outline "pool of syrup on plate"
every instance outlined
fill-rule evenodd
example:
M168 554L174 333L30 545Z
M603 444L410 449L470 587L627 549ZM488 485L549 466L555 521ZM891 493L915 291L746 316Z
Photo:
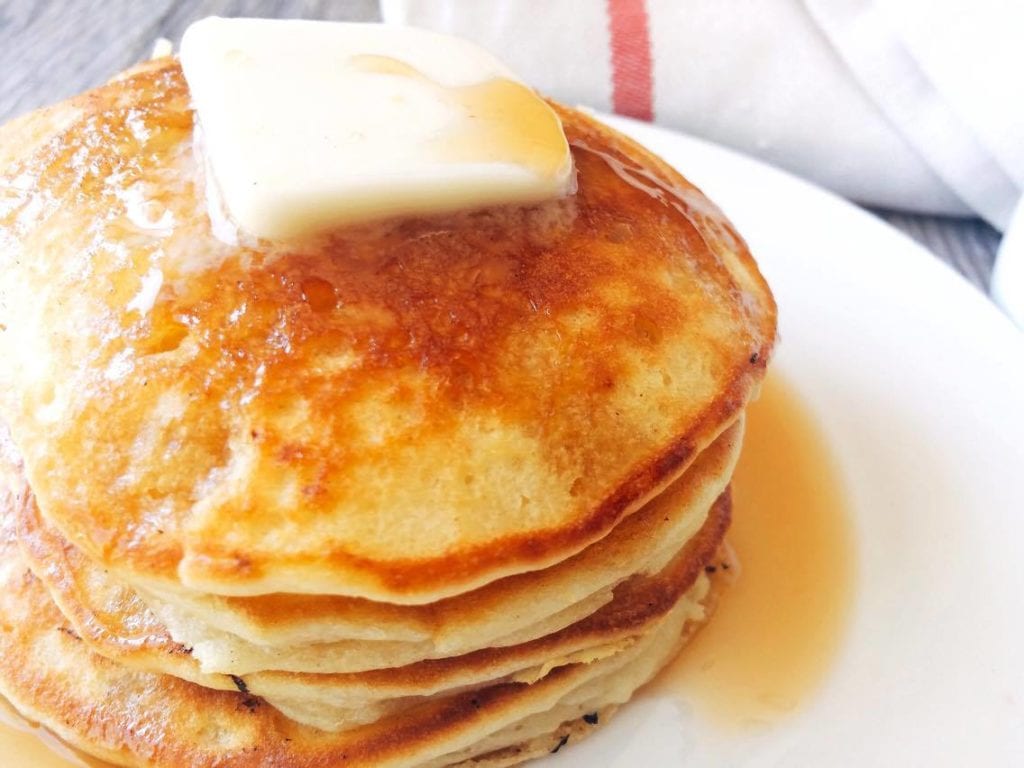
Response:
M759 399L749 406L743 452L733 482L733 523L727 538L737 558L713 617L670 666L642 694L675 695L721 724L741 727L771 723L807 702L823 679L840 644L853 591L853 548L841 480L822 434L792 388L776 376L768 376ZM18 755L17 768L105 768L108 764L73 751L45 730L23 720L0 698L0 755Z
M673 663L654 680L644 693L675 696L717 724L729 727L755 727L775 722L809 701L824 680L840 647L853 595L854 551L843 485L825 438L795 391L784 380L769 374L758 400L749 406L743 450L733 481L733 520L727 539L737 562L725 576L727 582L713 615Z

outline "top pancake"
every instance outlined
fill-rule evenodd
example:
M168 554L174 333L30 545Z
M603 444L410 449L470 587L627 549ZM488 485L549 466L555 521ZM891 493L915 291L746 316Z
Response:
M176 63L164 62L19 122L0 132L0 145L23 147L3 172L0 212L0 410L24 458L27 474L43 515L85 553L136 583L229 595L279 592L340 594L406 604L431 602L515 573L546 567L590 545L681 473L692 458L734 420L760 379L775 336L775 305L744 244L713 205L663 162L579 112L559 109L578 169L579 192L560 202L365 227L283 247L255 241L228 246L211 233L200 166L194 158L187 88Z

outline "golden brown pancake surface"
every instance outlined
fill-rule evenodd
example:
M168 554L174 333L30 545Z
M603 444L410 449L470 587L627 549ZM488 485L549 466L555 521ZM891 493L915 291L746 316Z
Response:
M519 646L569 627L579 627L622 607L610 605L628 580L643 582L678 561L700 569L717 545L728 519L717 510L737 456L742 424L732 426L698 457L685 475L601 541L555 567L557 573L533 572L502 580L456 598L460 605L445 605L441 617L467 638L455 646L441 635L433 642L401 643L392 639L332 642L327 638L311 639L306 646L268 646L219 632L243 653L247 648L255 659L265 658L264 665L250 664L240 655L228 655L224 667L210 666L199 639L185 635L174 642L149 606L151 599L120 583L68 542L41 518L30 492L18 510L18 537L25 557L76 630L102 654L119 661L180 675L213 687L232 687L227 675L267 670L350 672L408 665L424 659L466 659L468 653L492 646ZM560 615L578 599L584 611L565 623L549 624L544 613L526 614L522 607L529 595L548 612ZM488 626L475 615L478 610L485 616L505 613L504 629L493 635L481 633ZM338 622L346 618L346 610L324 597ZM421 615L425 606L402 606L401 610ZM192 617L193 625L203 625L208 613ZM278 595L273 604L284 603L296 596ZM527 631L537 622L548 627L542 632ZM603 598L595 603L588 598L592 590ZM360 605L356 618L366 618L365 606ZM307 659L315 663L306 670L300 661ZM264 597L231 599L262 602ZM574 592L572 582L580 583L582 590ZM309 596L303 602L315 609ZM203 661L203 675L196 661Z
M26 562L64 615L67 625L92 651L129 668L179 677L218 690L242 689L262 697L293 719L332 731L399 714L428 698L510 681L533 682L573 660L592 662L622 651L672 609L715 556L730 520L731 507L728 491L716 501L702 527L658 574L638 575L617 586L612 601L583 620L544 637L510 647L486 648L464 655L348 674L315 674L266 671L242 676L203 674L189 650L175 641L131 591L119 588L36 518L29 498L19 506L17 532Z
M580 178L574 197L533 208L492 210L348 230L304 243L227 245L210 232L201 170L193 153L187 89L176 64L165 64L111 84L0 134L30 148L7 167L0 213L0 352L9 363L0 376L0 416L9 422L43 515L88 555L134 579L222 594L329 593L416 604L465 591L508 574L545 567L583 549L673 479L739 413L761 376L775 336L775 306L742 242L699 192L649 154L576 111L560 110Z
M556 669L533 684L503 683L422 703L397 716L341 733L329 733L290 721L258 699L241 691L215 691L168 675L137 672L91 652L50 600L48 593L23 560L16 541L13 510L19 506L27 489L0 483L0 621L0 691L25 715L47 726L75 746L118 764L177 768L213 765L244 767L289 765L298 768L344 764L354 766L445 766L508 749L554 733L550 746L556 745L567 724L621 702L667 660L692 626L683 600L633 646L612 657L589 664L572 664ZM645 597L663 611L680 597L677 584L664 584ZM716 522L702 532L703 545L719 539L729 516L727 497L717 508ZM692 579L685 565L676 578ZM630 621L624 614L614 621Z

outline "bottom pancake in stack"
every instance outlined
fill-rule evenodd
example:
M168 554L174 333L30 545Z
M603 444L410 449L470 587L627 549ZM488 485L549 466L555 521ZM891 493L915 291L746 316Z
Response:
M547 753L594 730L665 664L706 617L712 589L705 567L715 558L730 518L728 484L741 441L741 421L705 450L678 481L590 548L551 568L502 580L454 599L463 610L462 627L484 628L485 645L473 648L449 605L435 610L435 634L467 652L448 655L431 640L337 639L320 644L265 646L204 623L196 611L208 601L197 595L177 606L116 580L61 537L41 518L15 459L7 458L4 469L0 647L0 691L24 713L86 752L122 765L362 765L389 766L510 765ZM493 603L514 604L544 581L578 585L552 603L551 593L533 592L545 615L530 624L551 632L500 636ZM301 635L303 621L284 612L272 623L269 607L289 602L278 595L269 605L248 608L288 640ZM319 613L344 616L346 602L322 597ZM377 606L381 611L410 612L424 623L429 607ZM185 634L216 637L204 657ZM234 604L238 626L246 604L261 598L237 598ZM386 654L408 663L367 666ZM223 648L237 649L239 665L233 669ZM347 607L373 611L372 605L349 601ZM170 631L160 615L178 617ZM257 661L281 659L278 668ZM317 599L293 597L315 607Z

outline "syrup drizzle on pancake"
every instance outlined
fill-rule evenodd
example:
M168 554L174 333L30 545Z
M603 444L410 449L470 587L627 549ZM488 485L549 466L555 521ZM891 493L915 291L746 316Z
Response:
M496 78L463 87L446 87L432 80L411 65L389 56L364 54L351 58L348 66L359 71L407 78L427 84L440 100L461 107L470 119L455 132L443 136L441 141L424 148L449 161L471 163L505 162L526 167L539 177L554 177L565 162L564 141L559 140L562 129L557 116L529 87L508 78Z

